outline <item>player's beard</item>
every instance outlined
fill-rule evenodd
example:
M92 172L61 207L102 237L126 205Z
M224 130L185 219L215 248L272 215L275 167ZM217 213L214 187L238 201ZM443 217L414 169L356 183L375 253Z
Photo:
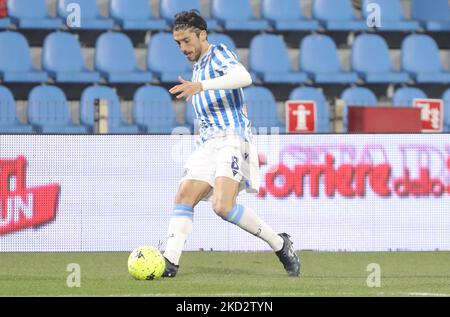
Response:
M194 49L191 53L191 54L187 56L188 60L192 62L198 62L201 56L201 47L199 44L199 47L195 48Z
M199 60L201 51L199 50L194 50L194 52L192 52L192 56L194 57L190 58L188 56L188 59L192 62L197 62Z

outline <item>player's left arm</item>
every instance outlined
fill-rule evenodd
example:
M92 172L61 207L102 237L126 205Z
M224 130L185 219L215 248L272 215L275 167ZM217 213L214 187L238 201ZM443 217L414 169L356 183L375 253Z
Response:
M228 60L221 59L223 60L218 59L217 63L220 63L222 76L211 79L204 80L200 82L195 82L187 81L180 77L179 78L181 84L175 86L168 91L172 94L177 94L177 100L185 97L188 102L192 96L206 90L223 90L243 88L252 84L252 80L251 76L244 66L235 60L234 56Z

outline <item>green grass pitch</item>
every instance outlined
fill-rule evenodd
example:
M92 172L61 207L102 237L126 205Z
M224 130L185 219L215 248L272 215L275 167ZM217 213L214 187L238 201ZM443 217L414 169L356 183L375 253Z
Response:
M298 252L302 262L301 277L288 277L275 255L270 252L185 252L181 260L181 266L176 278L147 281L137 281L128 275L127 266L128 253L123 252L77 253L0 253L0 296L215 296L248 297L357 296L450 296L450 252L319 252L304 251ZM81 268L81 284L79 288L69 288L66 281L71 272L66 271L69 263L78 263ZM381 286L371 288L367 286L368 273L367 266L371 263L380 264L381 274Z

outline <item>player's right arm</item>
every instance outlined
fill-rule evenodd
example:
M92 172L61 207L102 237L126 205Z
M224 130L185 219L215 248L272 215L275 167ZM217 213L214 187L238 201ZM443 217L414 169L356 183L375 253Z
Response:
M247 70L241 64L237 64L229 69L227 73L221 76L211 79L201 81L202 86L202 90L223 90L243 88L248 86L252 84L252 80L251 76Z
M212 64L216 73L222 75L215 78L208 79L201 81L203 91L204 90L225 90L243 88L252 84L252 80L251 76L244 66L238 61L237 56L224 45L222 44L215 47L212 57Z

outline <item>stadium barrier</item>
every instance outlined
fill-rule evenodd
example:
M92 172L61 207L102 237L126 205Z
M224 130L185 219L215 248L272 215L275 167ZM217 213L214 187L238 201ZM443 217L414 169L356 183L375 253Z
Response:
M307 250L351 251L419 250L450 250L450 138L444 134L366 134L334 135L320 134L316 135L260 135L255 137L261 166L261 188L259 194L245 194L239 197L239 203L253 207L276 231L291 233L296 249ZM0 251L128 251L142 244L154 245L164 249L168 224L178 183L183 173L183 164L195 146L195 137L188 135L0 135ZM194 231L186 246L186 250L270 250L265 243L217 217L212 210L210 202L202 202L195 208Z

